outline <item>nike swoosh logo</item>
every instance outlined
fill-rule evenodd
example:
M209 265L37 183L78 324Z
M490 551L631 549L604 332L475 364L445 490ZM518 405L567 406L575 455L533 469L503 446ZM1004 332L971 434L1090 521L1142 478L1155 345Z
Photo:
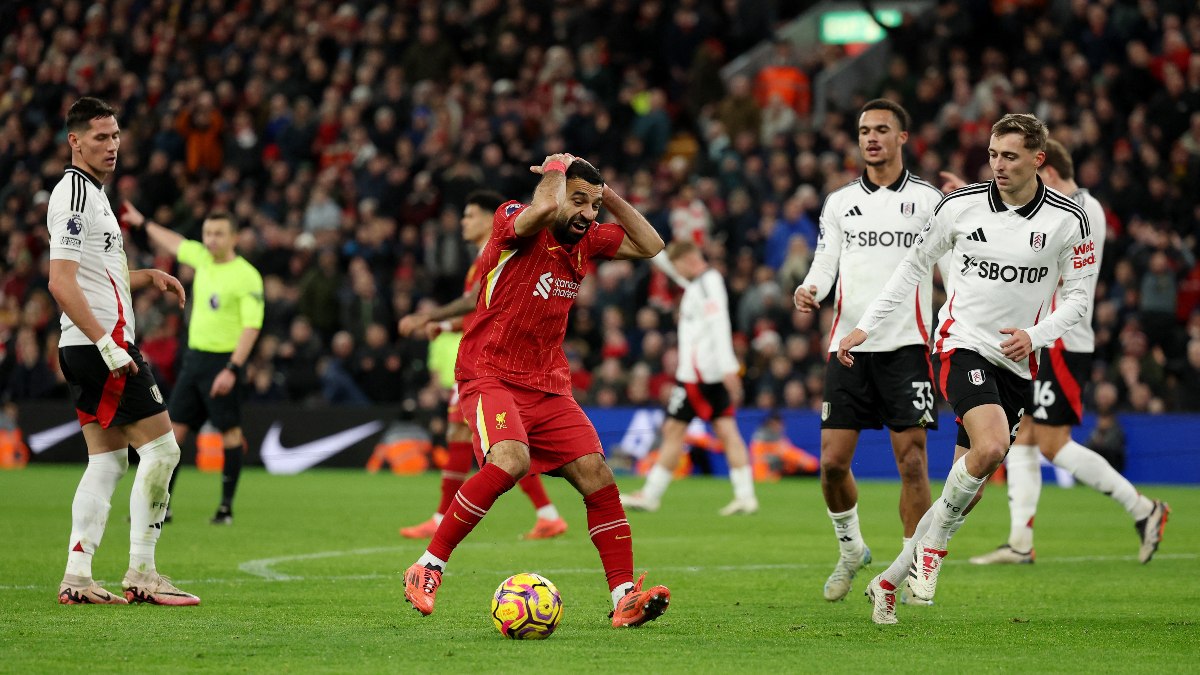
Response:
M28 447L35 454L41 453L82 431L78 421L71 421L28 435Z
M555 246L551 247L549 247L548 246L547 251L552 251L557 250L561 248L561 246Z
M288 475L298 473L319 463L383 429L384 423L378 420L365 423L349 429L290 448L284 447L280 441L282 424L276 421L268 430L261 443L260 453L264 464L270 473Z
M470 523L462 518L456 513L458 512L454 512L454 517L459 520L459 521L469 525Z
M619 540L626 539L630 539L632 535L625 535L623 536L615 536L614 539Z

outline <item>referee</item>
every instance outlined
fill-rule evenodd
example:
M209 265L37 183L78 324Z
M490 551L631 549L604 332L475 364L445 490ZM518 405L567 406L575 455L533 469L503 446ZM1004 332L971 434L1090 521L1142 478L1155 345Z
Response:
M202 243L187 238L148 219L126 201L122 220L131 226L144 228L153 245L175 256L179 262L195 269L192 291L193 302L189 323L188 346L169 403L169 411L177 441L181 446L189 431L198 432L207 419L222 433L224 458L221 502L211 524L231 524L233 500L242 467L245 442L241 427L240 398L236 382L261 330L264 312L262 277L258 271L235 251L236 227L229 213L211 213L202 224Z

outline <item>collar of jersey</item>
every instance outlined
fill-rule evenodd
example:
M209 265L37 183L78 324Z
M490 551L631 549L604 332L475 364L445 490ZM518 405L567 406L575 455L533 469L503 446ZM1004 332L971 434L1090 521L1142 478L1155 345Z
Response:
M907 182L910 175L908 170L905 169L895 181L885 188L894 192L899 192ZM861 174L861 184L864 190L869 194L873 193L881 188L869 179L866 170Z
M1047 190L1041 178L1035 174L1038 186L1034 198L1022 207L1015 209L1014 213L1030 220L1039 210L1045 199ZM994 179L989 182L989 206L993 212L998 213L1010 210L1008 206L1003 202L997 185Z
M74 171L80 174L86 178L98 189L103 189L101 181L85 170L72 164L67 166L65 170L68 171Z

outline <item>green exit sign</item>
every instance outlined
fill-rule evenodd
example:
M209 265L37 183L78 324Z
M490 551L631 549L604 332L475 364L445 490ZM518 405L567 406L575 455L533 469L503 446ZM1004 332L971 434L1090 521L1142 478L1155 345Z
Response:
M884 31L866 11L833 11L823 14L820 20L820 40L827 44L875 43L884 38ZM900 11L895 9L876 10L876 16L885 26L894 27L901 23L902 15Z

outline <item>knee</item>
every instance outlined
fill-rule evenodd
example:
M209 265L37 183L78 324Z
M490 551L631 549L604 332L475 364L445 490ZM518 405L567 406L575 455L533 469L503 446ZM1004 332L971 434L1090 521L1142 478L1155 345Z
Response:
M452 424L448 427L446 436L448 442L471 442L472 438L470 430L465 424Z
M528 448L523 444L513 441L505 441L493 446L488 453L486 462L493 464L518 480L526 476L530 468L530 458Z
M128 452L125 448L120 450L113 451L93 455L89 455L89 468L94 467L119 476L123 476L127 472L129 467Z
M897 458L897 465L902 481L912 481L928 478L926 451L924 447L919 447L914 445L904 449Z
M224 447L229 448L237 448L243 445L243 436L240 427L235 427L221 433Z
M821 444L821 477L832 482L838 482L850 475L850 463L854 458L854 452L846 452L830 443L822 443Z
M161 465L168 466L173 470L180 460L180 449L173 433L168 432L137 449L141 465Z
M989 470L993 470L1001 464L1008 451L1009 446L1006 442L1000 441L988 441L981 443L972 445L971 452L977 452L980 459L985 463Z
M822 477L827 481L834 482L844 480L850 473L851 462L849 458L823 451L820 460L820 465Z

